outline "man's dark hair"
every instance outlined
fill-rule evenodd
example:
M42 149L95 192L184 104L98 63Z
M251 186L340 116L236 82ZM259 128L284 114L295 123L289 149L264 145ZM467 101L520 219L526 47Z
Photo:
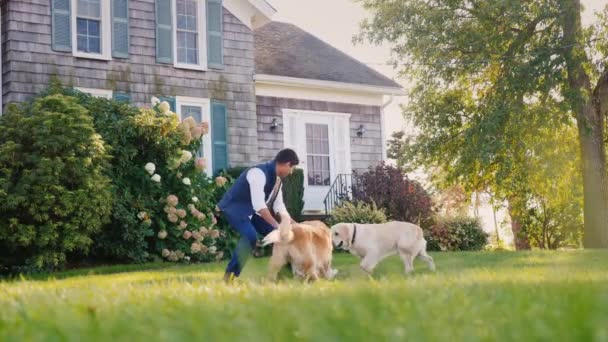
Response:
M291 149L284 149L280 151L279 151L274 160L276 162L281 164L290 163L291 167L299 164L299 159L295 151Z

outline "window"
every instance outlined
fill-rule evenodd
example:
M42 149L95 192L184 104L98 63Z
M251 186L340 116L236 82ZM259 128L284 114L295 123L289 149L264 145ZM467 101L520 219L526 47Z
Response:
M308 185L315 186L329 186L331 181L330 177L330 156L329 137L328 133L329 129L328 125L324 124L312 124L306 123L306 146L307 152L308 176Z
M110 1L104 0L72 0L72 5L75 10L72 11L73 19L72 17L73 37L72 46L74 55L78 57L83 57L99 59L111 59L111 36L110 13Z
M205 2L204 0L174 0L175 16L174 35L175 67L202 70L206 69L206 55Z
M210 103L209 99L200 98L182 97L178 96L176 99L176 113L180 116L180 120L183 120L191 116L197 123L205 122L210 123ZM202 144L200 149L197 153L197 157L202 157L206 159L206 167L205 171L207 174L211 174L213 169L212 164L212 149L211 134L207 134L202 137Z
M80 87L76 87L74 88L84 93L90 94L91 96L109 99L112 99L113 95L113 91L111 90L104 89L88 88Z

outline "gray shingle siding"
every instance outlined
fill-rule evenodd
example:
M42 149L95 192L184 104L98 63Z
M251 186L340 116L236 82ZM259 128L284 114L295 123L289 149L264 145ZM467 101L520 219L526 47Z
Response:
M294 109L348 113L351 113L350 124L351 162L352 168L357 171L364 171L382 161L381 114L381 106L374 106L306 100L257 96L257 127L259 143L259 156L261 160L271 160L283 146L283 124L282 109ZM366 129L365 133L362 138L357 136L357 130L362 123ZM275 117L279 125L276 130L270 131L270 125Z
M66 85L129 92L135 105L147 105L153 95L172 95L208 98L224 101L228 107L229 157L231 165L249 165L258 161L255 101L253 77L254 69L253 32L224 8L224 70L210 70L206 72L178 69L170 65L156 63L155 50L155 23L154 0L130 0L130 59L114 59L110 61L103 61L73 57L71 53L56 52L51 49L51 13L49 0L4 0L2 4L2 35L3 104L24 101L39 92L47 86L52 75L56 75Z

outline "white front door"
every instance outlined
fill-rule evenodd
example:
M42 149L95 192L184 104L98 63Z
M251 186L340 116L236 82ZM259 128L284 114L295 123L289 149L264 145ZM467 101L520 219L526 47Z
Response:
M337 174L350 173L350 149L349 114L336 113L284 110L284 137L285 146L294 149L297 153L301 162L299 167L304 170L304 211L325 211L324 201Z

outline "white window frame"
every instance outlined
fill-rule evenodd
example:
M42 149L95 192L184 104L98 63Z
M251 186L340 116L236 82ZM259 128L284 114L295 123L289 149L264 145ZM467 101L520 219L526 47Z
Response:
M206 161L206 167L204 172L211 177L213 168L212 152L211 129L210 115L211 111L211 101L207 98L201 98L180 96L176 96L175 100L176 112L178 115L181 122L182 119L181 106L193 106L202 108L202 113L201 118L202 122L207 122L209 125L209 133L202 136L203 152L203 157Z
M92 96L101 98L112 99L113 95L113 91L111 90L95 88L76 87L74 88L84 93L86 93Z
M177 44L177 0L172 0L173 12L173 45L174 67L177 68L204 71L208 69L207 60L207 36L206 0L195 0L197 3L198 15L197 20L198 28L199 64L178 63Z
M84 58L104 60L111 60L111 11L110 0L100 0L101 8L101 54L78 51L77 40L77 36L78 0L71 0L72 16L71 20L72 34L72 50L73 56Z

